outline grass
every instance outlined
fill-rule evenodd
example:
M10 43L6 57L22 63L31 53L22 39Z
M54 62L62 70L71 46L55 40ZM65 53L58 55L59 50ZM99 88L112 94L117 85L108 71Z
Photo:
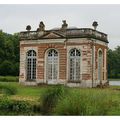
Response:
M113 91L109 89L83 89L77 90L79 89L73 89L75 90L71 90L69 94L65 96L62 100L60 100L54 110L54 113L57 115L120 115L120 101L119 103L120 97L120 93Z
M55 115L120 115L120 86L111 86L107 88L99 89L101 88L73 88L65 87L64 92L59 94L58 92L62 91L60 90L58 86L50 86L45 85L35 86L28 86L20 85L19 83L15 82L0 82L0 85L9 86L15 86L17 89L16 95L8 96L11 100L16 100L21 101L23 100L28 102L31 104L35 104L35 109L39 109L38 111L40 112L41 106L41 104L43 108L44 106L42 105L45 98L47 103L48 102L50 97L52 102L49 104L53 104L52 109L50 114ZM55 89L51 91L52 88L57 88ZM3 96L2 92L0 95L1 96ZM55 99L56 99L54 102L52 101ZM42 113L37 113L40 115Z
M63 96L64 96L64 95L67 90L66 88L65 90L65 87L61 85L56 85L58 86L55 86L51 88L49 88L46 90L45 91L42 95L42 99L39 100L42 101L41 106L42 114L44 115L48 115L52 114L52 110L56 105L57 104L59 99Z
M47 88L46 87L44 88L45 87L33 86L25 86L20 84L16 82L0 82L0 84L9 85L11 86L12 85L17 87L18 89L17 95L24 96L38 96L43 92L41 91L45 91L43 90ZM41 90L41 88L42 88L42 89Z
M17 87L16 86L11 84L7 84L1 83L0 86L0 92L6 95L15 95L17 92Z
M19 81L18 76L0 76L0 82L18 82Z

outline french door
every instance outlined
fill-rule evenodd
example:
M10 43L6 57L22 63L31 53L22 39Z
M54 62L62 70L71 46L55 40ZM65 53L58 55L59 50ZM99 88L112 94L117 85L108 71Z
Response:
M52 49L48 51L47 58L47 69L46 67L47 71L46 74L48 83L50 81L52 81L57 80L58 76L58 52L56 50Z

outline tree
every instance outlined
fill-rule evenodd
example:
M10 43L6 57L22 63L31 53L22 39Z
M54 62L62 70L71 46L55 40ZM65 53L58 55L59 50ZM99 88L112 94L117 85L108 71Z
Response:
M120 78L120 46L118 46L113 50L109 49L107 54L108 58L108 77L113 78Z
M15 76L19 74L19 34L17 34L17 33L13 35L5 33L1 31L0 32L0 75L15 75ZM10 68L11 67L13 68Z
M13 63L7 60L6 60L1 63L3 64L0 64L0 75L5 75L3 76L9 75L13 75L14 67L14 65L12 64Z

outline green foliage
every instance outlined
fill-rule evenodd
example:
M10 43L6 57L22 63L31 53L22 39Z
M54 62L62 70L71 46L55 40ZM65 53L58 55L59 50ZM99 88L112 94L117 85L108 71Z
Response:
M109 49L108 52L107 57L108 55L108 77L111 78L120 78L120 46L118 46L114 49L116 50L113 50Z
M57 85L59 86L55 86L47 89L42 95L42 100L41 98L42 102L41 108L42 110L42 114L47 114L47 115L51 113L49 112L51 112L53 107L55 107L55 106L58 101L64 94L66 90L65 89L63 86Z
M7 84L7 85L1 83L0 86L0 92L6 95L15 95L17 93L17 89L16 86Z
M19 115L17 114L22 115L28 114L26 115L31 115L33 110L32 107L33 106L29 103L25 101L16 100L12 100L7 97L1 97L0 100L0 114L3 115Z
M34 104L33 107L33 113L35 113L39 115L41 114L42 108L41 110L41 105L39 104Z
M18 92L17 93L18 96L27 97L25 96L32 97L32 99L36 99L40 97L38 96L42 96L40 95L44 93L43 92L47 89L48 86L28 86L22 85L17 82L0 82L0 86L2 84L5 86L15 86L16 87Z
M0 76L0 82L18 82L19 81L18 76Z
M19 61L19 38L17 34L13 35L5 33L1 31L0 32L0 75L12 75L17 76L19 72L19 63L18 65Z
M17 90L16 94L11 96L12 95L5 94L4 96L2 89L0 89L0 115L120 115L120 86L114 86L107 88L102 89L96 88L92 89L84 88L86 89L80 88L72 88L61 86L51 86L47 85L35 86L24 86L15 82L0 82L0 85L9 86L14 86L18 89Z
M15 76L19 76L19 62L16 62L13 66L13 74L11 75Z
M7 60L3 61L0 65L0 74L4 76L8 75L12 75L14 70L14 66L13 63Z
M13 102L11 101L6 97L0 97L0 112L2 110L6 110L7 113L7 109L8 110L12 107L9 105Z
M14 100L12 101L13 103L12 107L13 105L12 110L18 112L23 112L24 109L25 112L29 112L31 108L31 106L27 103L24 101L17 101Z

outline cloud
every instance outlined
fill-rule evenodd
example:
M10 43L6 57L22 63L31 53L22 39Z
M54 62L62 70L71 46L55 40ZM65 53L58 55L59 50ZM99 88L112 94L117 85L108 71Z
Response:
M99 24L97 29L100 31L108 34L109 42L110 40L109 46L112 48L117 47L115 46L120 45L119 38L120 40L120 24L119 19L120 21L120 15L119 13L120 9L120 5L59 5L42 5L38 4L40 5L0 5L0 29L8 33L13 33L17 32L24 31L26 27L26 25L30 24L32 26L32 30L36 30L38 26L40 21L44 21L45 25L46 25L46 29L51 29L55 27L60 27L63 19L66 19L69 26L74 26L78 27L83 28L87 27L92 28L92 23L94 20L98 21L98 25Z

